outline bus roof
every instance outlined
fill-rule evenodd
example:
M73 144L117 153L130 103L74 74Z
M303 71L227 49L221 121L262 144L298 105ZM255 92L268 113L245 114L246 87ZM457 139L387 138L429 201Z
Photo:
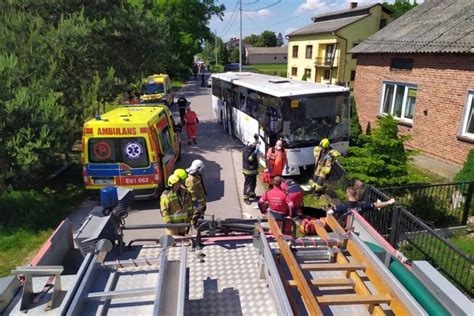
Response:
M100 114L100 119L94 118L85 123L85 126L90 127L98 126L102 127L106 124L135 125L140 124L144 124L148 125L148 122L159 114L164 111L164 106L138 106L134 107L130 106L131 107L123 107L117 108L101 115Z
M277 97L283 97L299 95L315 94L344 92L350 92L349 88L338 86L297 80L280 77L248 72L228 72L224 73L212 74L213 77L244 87L265 93Z

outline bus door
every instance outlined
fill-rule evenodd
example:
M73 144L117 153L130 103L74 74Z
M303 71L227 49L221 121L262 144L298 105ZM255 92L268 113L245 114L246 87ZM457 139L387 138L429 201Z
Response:
M173 173L175 165L175 155L174 150L172 144L171 133L166 118L162 117L156 125L158 132L158 136L160 144L161 158L162 167L164 178L165 182L169 176Z

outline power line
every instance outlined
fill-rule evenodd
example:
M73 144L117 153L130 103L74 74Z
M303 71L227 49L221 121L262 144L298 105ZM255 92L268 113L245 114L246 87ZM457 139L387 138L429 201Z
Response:
M236 15L237 10L238 6L238 2L237 0L233 11L229 20L227 24L223 27L221 37L222 37L230 30L231 26L231 24L233 24L232 20L233 20Z
M281 3L281 0L277 0L277 1L273 3L263 7L257 9L251 10L245 10L245 12L253 12L258 11L269 8L278 4Z
M253 20L253 19L250 18L249 14L245 14L246 18L253 24L258 28L262 30L264 30L264 29L256 24Z

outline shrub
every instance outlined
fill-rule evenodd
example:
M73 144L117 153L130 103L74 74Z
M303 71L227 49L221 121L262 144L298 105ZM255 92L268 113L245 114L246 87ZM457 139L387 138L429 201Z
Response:
M418 181L414 176L410 176L408 172L408 163L414 152L410 150L405 150L404 146L405 142L409 139L409 135L398 135L398 126L396 121L390 115L379 119L379 127L373 129L370 135L361 135L359 138L363 144L359 147L353 146L348 149L348 157L340 159L342 165L347 172L351 180L359 179L365 183L381 187L400 185Z
M350 97L350 102L350 146L356 146L361 145L361 140L360 138L362 134L362 129L360 124L357 110L354 97Z
M474 149L471 149L465 162L464 163L463 167L456 175L454 179L457 182L467 182L474 181Z
M42 229L54 227L66 216L70 210L71 206L78 202L82 196L82 190L78 190L73 184L64 191L59 193L47 188L42 191L30 190L7 190L0 195L0 226L9 229L22 228L36 231Z

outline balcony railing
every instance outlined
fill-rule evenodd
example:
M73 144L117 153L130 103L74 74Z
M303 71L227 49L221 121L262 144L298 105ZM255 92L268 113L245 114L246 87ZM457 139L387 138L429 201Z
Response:
M333 57L318 57L316 58L315 59L315 66L320 67L335 67L335 58Z

